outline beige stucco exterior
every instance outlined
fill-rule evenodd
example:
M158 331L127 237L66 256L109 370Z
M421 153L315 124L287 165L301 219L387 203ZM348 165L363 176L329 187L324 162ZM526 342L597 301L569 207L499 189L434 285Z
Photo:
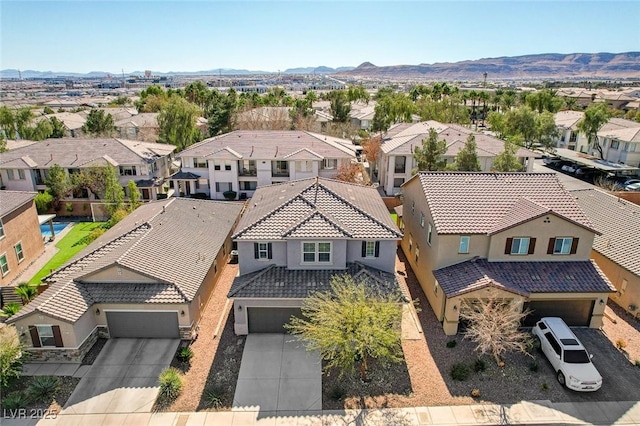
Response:
M611 293L610 297L616 303L632 315L640 319L640 276L636 275L594 250L592 250L591 256L616 288L617 292Z

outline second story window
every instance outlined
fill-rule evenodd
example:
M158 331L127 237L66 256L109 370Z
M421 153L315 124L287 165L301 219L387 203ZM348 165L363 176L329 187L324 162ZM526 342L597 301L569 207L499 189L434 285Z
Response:
M241 160L237 163L239 163L239 175L244 176L256 176L257 174L256 161L254 160Z
M536 239L528 237L517 237L513 238L507 238L505 249L505 254L516 255L520 255L533 254L534 252Z
M194 158L194 167L197 168L208 168L208 163L206 159L202 158Z
M286 161L276 160L278 161L273 161L272 166L272 175L275 176L288 177L289 175L288 162Z
M380 244L379 241L363 241L362 244L362 257L379 257Z
M617 150L619 147L620 141L618 140L613 140L612 139L610 148L613 149Z
M137 174L136 167L134 166L120 166L119 168L120 176L136 176Z
M423 213L421 211L420 218L420 226L424 228L425 222L425 217Z
M9 273L9 267L6 255L6 253L0 255L0 270L2 274L2 276L4 276Z
M254 258L260 260L265 260L272 259L272 243L254 243Z
M420 246L416 245L415 256L415 260L416 264L418 263L419 259L419 247Z
M7 169L8 179L11 180L24 180L25 178L25 171L22 169Z
M415 214L415 202L413 199L411 207L411 213L414 214Z
M433 228L431 223L428 224L427 241L430 246L432 244Z
M331 263L331 242L302 242L303 254L303 258L302 259L303 263Z
M459 253L461 254L465 254L469 253L470 236L461 236L460 238L459 249Z
M5 235L4 229L3 227L3 223L1 219L0 220L0 239L2 239Z
M21 263L24 259L24 254L21 242L18 242L14 247L17 259L18 259L18 263Z
M577 250L578 238L568 237L559 237L555 238L550 238L549 243L547 254L575 254Z
M336 169L337 167L338 160L336 159L324 159L323 162L323 169Z
M217 160L215 160L214 163L214 170L218 170L217 171L221 170L221 161Z

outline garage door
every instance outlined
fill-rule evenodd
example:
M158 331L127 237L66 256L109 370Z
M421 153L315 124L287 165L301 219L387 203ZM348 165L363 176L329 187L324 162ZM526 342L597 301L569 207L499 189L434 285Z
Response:
M287 333L283 326L290 321L291 316L295 316L302 317L301 308L248 308L248 327L250 333Z
M106 312L107 320L110 335L113 339L117 337L124 338L179 338L178 318L176 312L157 312L147 311L145 312Z
M588 326L590 322L595 300L567 300L563 301L534 301L524 304L524 308L533 311L524 321L524 326L533 326L541 317L561 317L569 326Z

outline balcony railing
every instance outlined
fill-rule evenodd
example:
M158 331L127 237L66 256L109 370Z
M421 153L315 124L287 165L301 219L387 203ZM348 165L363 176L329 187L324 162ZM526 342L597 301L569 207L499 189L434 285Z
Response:
M257 169L255 168L251 168L247 169L243 168L241 169L239 169L239 175L242 176L257 176Z
M290 176L289 171L288 169L281 169L277 168L279 169L272 169L272 176L275 177L288 177Z

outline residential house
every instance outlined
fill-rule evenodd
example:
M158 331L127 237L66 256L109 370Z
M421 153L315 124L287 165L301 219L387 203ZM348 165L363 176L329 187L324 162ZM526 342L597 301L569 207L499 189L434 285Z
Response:
M603 150L603 156L604 160L614 163L620 163L635 167L640 167L640 123L635 121L619 118L611 118L598 132L598 138ZM592 155L600 155L596 150L591 150Z
M345 274L385 291L398 291L398 285L394 274L397 242L402 236L375 188L321 178L310 178L258 188L251 200L232 237L237 244L239 263L239 276L235 279L228 296L234 300L235 334L282 332L291 315L301 316L302 301L314 291L330 291L331 276Z
M223 193L230 190L235 191L242 198L251 197L257 187L298 179L318 176L331 178L336 176L339 168L347 165L356 158L355 147L351 141L304 131L236 131L207 139L191 146L177 155L182 163L181 173L171 177L176 191L181 195L190 195L196 193L202 193L214 199L224 199Z
M84 135L82 129L86 121L86 117L83 115L78 113L64 112L49 114L36 117L35 121L47 120L51 118L55 118L64 124L65 137L80 137Z
M564 189L555 174L511 173L420 172L403 185L403 212L404 234L402 248L437 318L442 324L446 334L453 335L458 332L460 310L474 299L486 297L489 289L532 312L523 323L530 325L542 316L559 316L570 325L600 327L608 296L615 289L594 261L589 259L595 235L599 234L577 204L573 196Z
M84 168L109 165L116 168L121 186L125 187L130 180L134 180L141 192L144 200L156 199L157 194L165 192L164 181L170 174L172 155L175 145L150 143L112 138L82 139L64 139L50 139L11 150L0 155L0 179L7 189L25 191L42 191L46 189L45 181L49 170L55 163L71 175ZM85 191L77 191L69 199L95 200L95 195Z
M34 200L36 193L32 192L1 190L0 195L0 286L6 286L22 273L26 268L44 252L44 244Z
M555 124L559 132L559 135L556 144L557 148L564 148L585 153L588 151L588 140L585 134L579 131L578 124L584 117L584 112L567 110L558 112L554 116Z
M215 287L232 249L230 235L242 210L243 204L181 198L171 198L142 205L83 250L73 259L45 278L50 287L6 322L15 324L23 343L34 359L79 362L98 337L153 338L175 338L190 339L196 336L203 309Z
M140 113L114 122L114 125L119 135L119 137L130 140L137 140L149 142L156 142L158 139L159 130L158 119L158 113Z
M615 286L617 291L610 296L612 300L632 315L640 318L640 241L637 237L640 233L640 206L597 189L571 191L578 204L592 223L601 231L601 235L596 235L591 253L592 258Z
M504 150L504 141L500 139L474 131L460 125L452 124L443 124L436 121L427 121L418 123L403 123L392 126L382 140L378 164L378 180L385 193L390 196L400 193L400 186L411 178L413 172L417 167L417 163L413 156L415 147L422 146L422 141L428 138L430 129L435 129L438 134L438 140L446 140L447 150L442 159L447 163L452 163L470 135L474 135L477 146L477 152L481 170L487 172L491 170L495 157ZM533 160L536 153L520 147L515 154L522 162L528 172L533 171Z

